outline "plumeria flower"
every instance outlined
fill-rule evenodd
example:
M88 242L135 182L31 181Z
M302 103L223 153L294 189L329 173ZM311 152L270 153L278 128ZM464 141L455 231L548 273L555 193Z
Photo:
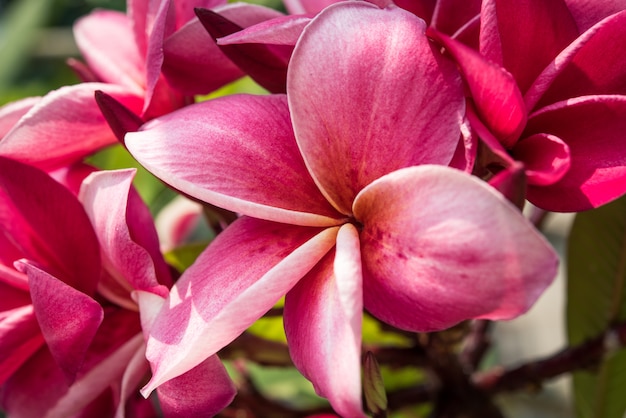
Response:
M128 13L106 10L97 10L77 21L74 28L76 42L88 65L72 60L72 65L86 82L54 90L42 98L5 106L0 112L0 119L9 119L10 112L12 129L0 131L0 155L19 160L46 170L52 170L69 165L106 146L116 143L116 137L107 124L94 98L95 90L106 92L145 120L165 114L192 102L194 94L206 94L242 76L242 72L214 44L193 14L193 7L217 7L245 27L279 15L276 11L260 6L239 4L225 5L225 0L196 0L192 2L169 0L135 0L128 2ZM28 111L19 113L18 107Z
M144 390L145 394L205 360L234 339L286 294L284 313L286 335L294 363L341 416L362 416L360 370L362 308L389 324L411 331L436 331L470 318L510 319L526 311L555 276L557 261L555 253L512 204L487 184L462 171L447 167L456 149L464 113L464 99L459 76L452 63L443 58L424 35L425 22L394 5L384 9L365 2L347 2L328 7L309 23L297 44L289 68L286 96L231 96L191 106L146 124L139 132L126 134L127 149L150 171L187 195L244 215L222 232L175 284L152 326L146 352L155 374Z
M626 127L626 54L626 4L619 1L600 2L566 1L545 2L541 1L520 2L509 0L484 0L482 8L479 52L431 29L430 34L439 40L457 61L468 85L476 111L468 111L473 128L505 166L511 166L514 159L523 163L528 181L527 199L541 208L554 211L581 211L602 205L626 193L626 148L624 138Z
M99 416L124 416L126 411L132 416L155 412L151 402L135 395L149 368L145 355L144 330L149 330L151 314L161 306L172 282L167 268L158 250L158 243L149 213L130 185L134 172L128 171L94 174L86 183L83 194L89 217L72 192L39 170L9 159L0 158L0 204L2 208L0 220L0 344L0 404L10 416L34 417ZM214 414L231 402L235 390L216 356L159 389L160 404L167 416L189 416L193 414ZM131 298L132 291L137 291L136 302ZM90 217L98 231L98 237L91 225ZM103 264L98 243L102 243Z

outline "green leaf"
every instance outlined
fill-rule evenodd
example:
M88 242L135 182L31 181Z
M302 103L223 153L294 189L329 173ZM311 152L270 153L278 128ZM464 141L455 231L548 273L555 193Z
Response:
M190 244L180 246L164 254L164 257L167 263L174 267L181 274L194 262L203 250L207 247L208 243L192 243Z
M568 254L568 288L567 325L570 345L576 345L601 334L614 322L626 320L626 198L622 198L600 208L577 214L570 236ZM626 351L622 349L615 353L609 353L597 369L573 373L574 400L577 417L584 418L622 418L626 409L626 398L623 394L623 389L626 385Z

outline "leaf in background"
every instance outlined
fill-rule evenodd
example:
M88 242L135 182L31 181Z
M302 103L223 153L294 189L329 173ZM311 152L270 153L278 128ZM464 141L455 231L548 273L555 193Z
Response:
M3 11L0 21L0 56L2 60L0 67L0 97L3 97L8 88L27 60L37 40L38 29L45 24L50 12L51 0L21 0L12 2L5 12Z
M622 198L609 204L594 210L577 214L570 234L568 254L567 325L570 345L576 345L601 334L613 323L626 320L626 296L624 287L626 283L626 198ZM574 399L577 418L622 418L626 409L626 398L623 392L626 385L626 350L622 349L615 353L609 353L597 369L573 373Z

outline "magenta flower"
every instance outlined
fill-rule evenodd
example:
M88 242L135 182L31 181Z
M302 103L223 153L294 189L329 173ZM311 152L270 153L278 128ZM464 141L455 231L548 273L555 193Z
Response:
M424 35L425 22L394 6L383 9L365 2L346 2L327 8L307 25L294 51L288 73L287 96L232 96L191 106L146 124L139 132L126 134L127 149L148 169L174 187L198 199L245 215L226 228L176 283L152 327L146 353L155 371L146 393L181 374L223 348L286 294L284 313L286 334L294 363L341 416L362 416L360 372L361 324L363 307L382 320L409 331L439 330L470 318L509 319L526 311L555 276L557 257L548 244L509 202L487 184L466 173L447 167L457 149L464 112L464 99L459 76L453 65L441 56Z
M468 84L477 114L470 119L479 136L495 153L505 166L516 160L523 163L528 181L527 199L541 208L556 211L581 211L602 205L626 193L626 149L624 138L626 127L626 54L626 3L613 1L606 2L564 1L546 2L540 1L520 2L508 0L490 0L483 3L480 33L480 54L444 35L431 31L432 35L441 41L458 62Z
M98 238L85 211L73 194L41 171L12 160L0 158L0 232L0 359L0 402L4 411L13 416L30 417L53 416L76 416L79 412L89 416L124 416L124 411L154 411L150 402L136 396L138 387L148 372L142 328L148 330L151 314L159 309L172 283L168 270L158 250L158 241L147 209L130 186L133 172L95 173L85 187L83 197L98 232ZM233 399L234 388L217 357L213 356L188 373L159 388L160 402L168 417L217 413ZM139 305L130 297L133 290L141 291L137 297ZM102 242L103 261L102 265L98 241ZM190 394L190 386L198 390Z

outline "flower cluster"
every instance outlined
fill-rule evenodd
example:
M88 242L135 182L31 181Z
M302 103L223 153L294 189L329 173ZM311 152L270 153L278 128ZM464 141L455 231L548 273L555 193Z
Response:
M129 0L127 13L99 10L77 21L73 31L85 62L69 61L84 82L0 107L0 404L9 417L154 416L155 404L142 398L156 389L160 410L166 417L213 416L229 404L237 392L217 354L284 298L284 327L292 362L341 417L363 417L361 371L363 310L389 325L410 332L436 332L470 319L508 320L526 312L556 276L558 255L519 210L525 198L543 210L575 212L597 207L626 194L626 5L619 1L552 0L370 1L285 0L288 15L260 6L216 0ZM119 140L143 167L177 191L200 202L236 214L180 278L165 261L150 212L133 186L134 169L99 171L84 159ZM252 77L268 94L236 94L195 102L197 98L245 75Z

